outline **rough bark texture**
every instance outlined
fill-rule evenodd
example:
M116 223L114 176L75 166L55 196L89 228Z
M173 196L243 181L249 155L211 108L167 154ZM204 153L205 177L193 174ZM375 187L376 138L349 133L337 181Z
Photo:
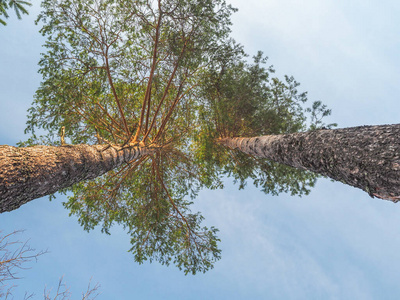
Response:
M83 180L93 179L125 163L133 160L145 154L149 154L152 150L148 148L134 147L128 147L121 149L110 147L107 150L107 145L68 145L59 147L49 146L38 146L22 148L4 145L6 146L0 146L0 213L16 209L30 200L54 193L59 190L70 186Z
M312 171L361 189L365 191L371 196L396 202L400 200L400 124L394 125L366 126L329 130L319 130L303 133L296 133L284 135L276 135L245 138L228 138L220 139L219 142L231 148L240 150L251 155L262 157L297 168Z

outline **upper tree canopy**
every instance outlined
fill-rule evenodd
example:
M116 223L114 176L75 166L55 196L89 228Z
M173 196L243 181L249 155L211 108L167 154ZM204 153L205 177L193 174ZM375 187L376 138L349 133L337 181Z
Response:
M291 132L306 129L305 108L306 95L297 92L298 83L289 76L283 81L271 77L272 67L264 68L266 60L259 52L252 63L248 63L242 47L229 38L230 15L236 10L221 0L161 0L155 1L135 0L45 0L42 4L43 10L38 19L44 24L40 32L47 37L46 49L39 64L43 80L30 109L27 131L33 137L26 144L41 143L59 145L59 130L64 126L68 143L107 143L111 147L115 145L137 145L159 149L93 180L79 183L69 189L73 194L65 205L88 231L99 224L106 233L115 222L123 225L131 236L132 250L137 261L156 260L166 264L172 262L187 272L207 271L220 256L215 228L200 227L203 217L198 213L190 213L188 197L193 199L202 187L213 188L222 187L222 176L231 175L244 186L249 177L266 192L275 194L285 190L297 195L306 193L315 180L314 175L223 149L214 142L218 137ZM329 110L317 102L310 111L314 119L313 126L320 126L319 116L329 114ZM46 129L47 136L36 137L36 129Z

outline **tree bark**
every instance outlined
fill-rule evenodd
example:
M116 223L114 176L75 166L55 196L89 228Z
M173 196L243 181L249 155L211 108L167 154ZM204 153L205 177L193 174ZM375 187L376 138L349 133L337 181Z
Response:
M394 125L366 126L328 130L319 130L302 133L297 133L282 135L274 135L245 138L224 138L218 140L221 144L255 156L262 157L297 168L312 171L361 189L368 193L371 197L375 197L396 202L400 200L400 124Z
M59 147L51 146L38 146L22 148L4 145L0 147L0 213L13 210L18 208L29 201L43 196L52 194L61 189L69 187L80 181L93 179L109 171L135 159L152 152L152 149L144 147L126 147L122 148L112 147L105 145L68 145Z

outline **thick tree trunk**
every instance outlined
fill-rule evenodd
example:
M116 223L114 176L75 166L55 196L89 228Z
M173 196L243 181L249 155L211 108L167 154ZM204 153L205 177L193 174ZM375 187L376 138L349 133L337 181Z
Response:
M70 186L78 182L89 179L93 179L125 163L152 152L152 149L141 147L128 147L121 149L110 147L107 150L107 145L68 145L59 147L49 146L39 146L20 148L9 146L0 146L0 213L13 210L18 208L22 205L29 201L43 196L52 194L59 190Z
M228 138L220 139L219 143L255 156L262 157L297 168L312 171L361 189L365 191L371 196L396 202L400 200L400 124L394 125L366 126L329 130L318 130L309 132L244 138Z

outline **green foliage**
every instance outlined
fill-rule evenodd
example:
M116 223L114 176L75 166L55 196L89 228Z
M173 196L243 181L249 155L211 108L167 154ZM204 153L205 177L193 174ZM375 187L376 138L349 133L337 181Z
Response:
M78 183L71 190L75 193L64 206L78 216L80 224L88 231L99 225L104 233L108 233L113 223L121 224L131 236L132 252L137 262L141 263L147 260L151 262L154 260L167 265L174 263L179 269L183 269L185 274L189 273L204 272L213 267L213 263L220 258L220 251L217 246L218 239L216 235L217 231L214 227L209 228L200 226L203 217L198 213L191 213L189 206L193 203L184 199L188 197L194 198L201 187L201 174L194 164L180 152L173 149L164 150L135 162L137 168L122 167L92 181Z
M94 142L93 137L95 132L116 143L123 143L142 120L139 113L142 108L143 98L147 97L151 99L149 107L145 112L146 116L145 125L149 128L153 118L155 124L151 129L160 129L163 122L177 120L175 113L166 118L171 109L185 111L192 107L191 91L196 84L195 75L212 60L213 54L229 31L229 15L233 9L228 6L222 1L162 1L158 8L147 1L69 1L45 0L42 5L45 9L37 18L45 23L40 33L48 37L45 47L49 50L43 56L39 64L44 81L36 94L35 100L30 111L27 132L34 133L34 128L43 128L56 136L55 132L63 125L67 128L66 134L73 143ZM158 134L157 130L148 130L150 137L159 138L165 131ZM145 136L147 132L141 128L140 136ZM150 89L150 96L145 95Z
M327 106L320 101L315 101L312 106L311 108L306 108L306 112L310 113L311 117L311 121L310 130L326 129L330 129L337 126L337 124L336 123L326 124L322 122L323 118L329 116L331 113L331 109L328 109Z
M120 145L138 145L158 148L156 152L142 157L91 181L81 182L63 192L73 192L65 206L76 216L85 230L92 230L98 226L107 234L114 223L121 224L131 237L131 250L137 262L157 261L168 266L171 262L186 273L207 272L220 257L216 228L202 226L203 217L198 213L192 213L189 207L201 188L223 188L222 178L230 176L243 188L249 180L266 193L275 195L284 192L301 195L309 192L316 179L315 175L229 150L219 145L216 140L221 137L248 136L287 133L308 129L306 113L311 113L311 129L316 129L323 125L321 118L331 113L320 101L305 110L306 94L297 92L298 84L291 76L281 80L272 76L274 69L265 65L267 60L260 51L249 64L242 47L229 38L230 14L236 11L222 0L161 0L157 1L133 0L44 0L37 22L43 22L41 33L47 37L46 50L39 63L43 80L30 109L26 132L33 136L24 145L41 143L60 145L59 130L65 126L65 135L70 143L105 143ZM36 129L44 129L48 134L43 137L36 137Z
M0 0L0 17L3 16L6 18L9 18L9 15L7 11L8 10L13 8L18 18L19 19L23 18L21 14L29 14L25 6L29 6L33 5L29 2L21 0ZM1 17L0 20L0 24L4 25L8 24Z
M34 144L44 140L48 144L59 145L59 128L65 126L65 133L71 143L97 143L106 140L118 145L132 144L140 141L146 146L156 146L159 151L122 167L92 181L79 183L72 188L73 195L65 205L77 216L86 231L99 226L106 234L114 223L122 224L131 236L132 252L138 262L157 260L164 264L174 263L186 273L203 272L211 268L220 255L217 245L216 229L201 226L202 216L198 213L191 213L189 207L191 203L186 198L194 198L201 187L209 185L210 181L202 167L194 164L193 153L189 152L197 111L197 86L201 75L213 59L215 53L225 42L229 34L230 16L234 9L221 0L170 0L166 1L120 0L45 0L42 4L43 10L36 21L44 23L40 33L47 37L46 49L39 64L43 80L30 109L26 132L33 135L27 144ZM45 137L36 137L36 129L45 129L48 133Z
M298 88L299 84L293 77L285 76L284 81L271 76L274 72L273 66L265 67L268 57L263 57L263 53L259 52L253 58L253 63L249 64L245 59L244 51L237 45L225 48L225 53L215 59L211 68L204 73L202 85L203 91L203 112L202 117L207 120L207 124L213 124L208 130L213 130L218 137L252 136L274 134L282 134L320 128L325 126L321 119L330 115L331 111L319 101L314 102L311 108L305 108L304 105L307 101L307 92L299 93ZM311 114L309 128L307 124L307 113ZM336 124L326 125L331 129ZM231 55L226 55L227 51Z
M253 63L248 63L241 47L233 43L226 47L224 52L213 61L213 65L203 74L202 83L202 104L200 110L200 127L192 150L196 152L197 163L207 170L209 174L223 174L229 177L233 177L240 189L244 188L249 180L267 194L277 195L282 192L288 192L292 195L301 195L308 194L315 183L317 176L313 173L293 168L264 159L249 156L236 150L229 150L215 143L218 138L244 136L254 136L274 134L283 134L307 130L314 130L325 126L321 119L330 114L330 110L319 101L313 103L311 108L303 107L307 101L307 93L300 93L298 89L299 83L295 81L293 77L285 76L284 81L272 76L274 70L272 66L266 67L267 57L263 57L262 51L253 57ZM307 114L310 114L310 125L307 125ZM336 124L325 125L331 127Z

